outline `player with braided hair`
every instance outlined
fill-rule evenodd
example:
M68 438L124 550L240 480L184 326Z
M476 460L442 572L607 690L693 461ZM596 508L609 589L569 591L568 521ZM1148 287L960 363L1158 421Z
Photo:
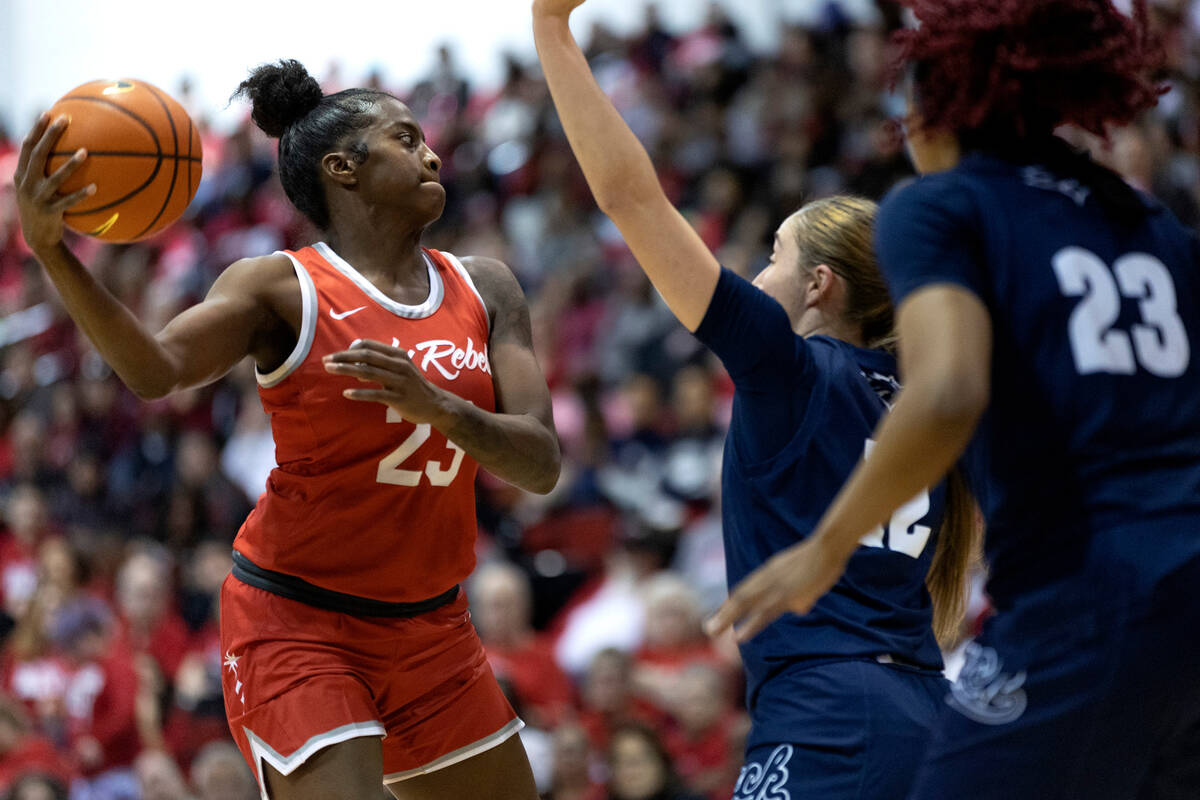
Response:
M998 611L968 650L967 662L948 696L912 798L1200 798L1200 607L1192 588L1200 581L1200 284L1200 242L1162 207L1053 134L1066 123L1102 134L1152 106L1161 90L1150 78L1158 53L1146 33L1144 0L1127 17L1106 0L906 0L921 25L898 36L909 89L908 146L922 179L891 193L882 205L875 236L879 258L896 302L904 389L877 431L871 458L860 464L809 539L772 559L740 585L709 626L715 631L735 623L746 638L785 610L804 612L836 582L861 537L962 457L988 524L989 592Z

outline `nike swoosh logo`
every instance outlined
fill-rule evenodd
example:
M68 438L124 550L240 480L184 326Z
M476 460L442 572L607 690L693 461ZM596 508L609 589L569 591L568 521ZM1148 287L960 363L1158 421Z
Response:
M336 320L340 320L368 307L364 305L354 309L339 313L334 312L331 308L329 312L331 317Z

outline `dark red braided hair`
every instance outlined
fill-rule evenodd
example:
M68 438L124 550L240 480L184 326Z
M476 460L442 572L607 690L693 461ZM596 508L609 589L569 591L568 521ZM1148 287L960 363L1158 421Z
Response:
M921 27L896 33L895 40L901 46L897 67L914 63L918 105L925 127L946 129L961 134L989 129L1022 138L1048 134L1058 124L1071 123L1104 137L1108 124L1122 125L1156 102L1163 90L1150 76L1161 60L1161 49L1148 33L1146 0L1135 0L1132 19L1118 11L1109 0L899 0L914 12Z

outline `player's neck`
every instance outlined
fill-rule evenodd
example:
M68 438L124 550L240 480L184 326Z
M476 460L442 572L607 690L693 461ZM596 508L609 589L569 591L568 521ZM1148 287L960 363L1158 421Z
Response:
M425 227L415 228L408 226L379 224L369 219L343 219L337 220L326 233L327 243L344 259L364 275L371 278L381 278L394 282L402 282L406 276L424 275L425 269L421 248L421 236Z
M837 339L858 347L866 347L860 331L856 330L856 326L825 315L819 309L810 308L797 319L792 326L795 333L800 336L805 338L819 335Z

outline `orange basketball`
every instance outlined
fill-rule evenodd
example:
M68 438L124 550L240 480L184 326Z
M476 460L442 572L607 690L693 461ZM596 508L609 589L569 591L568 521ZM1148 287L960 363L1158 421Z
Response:
M89 153L84 163L59 190L64 195L95 183L97 192L66 212L65 223L72 230L112 242L133 242L153 235L180 218L197 190L202 173L200 135L185 110L175 100L151 84L141 81L125 79L89 82L78 87L57 101L49 111L52 120L63 114L70 120L47 161L48 176L82 147Z

